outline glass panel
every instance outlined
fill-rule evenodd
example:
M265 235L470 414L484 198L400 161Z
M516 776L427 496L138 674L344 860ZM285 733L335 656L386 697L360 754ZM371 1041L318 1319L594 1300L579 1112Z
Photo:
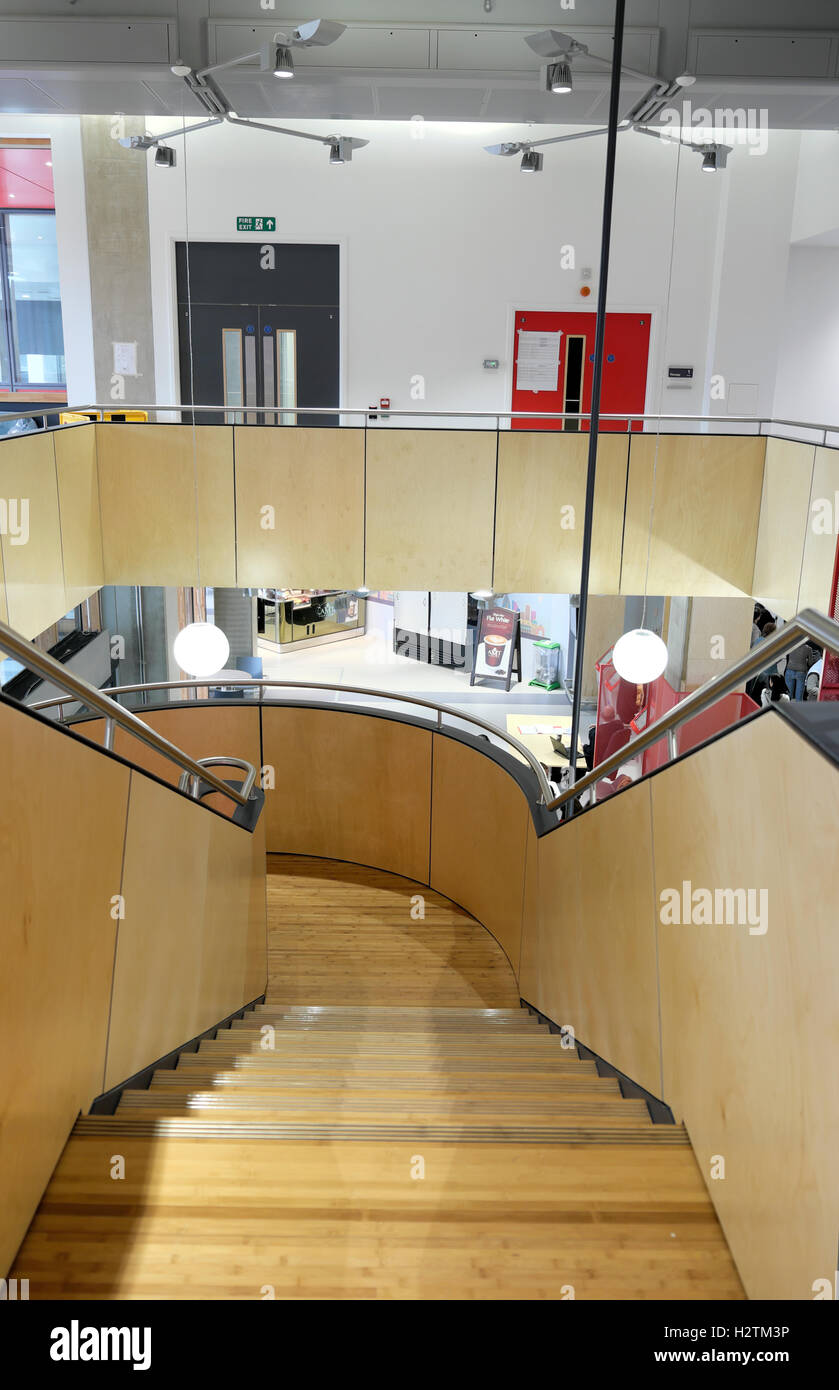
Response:
M20 383L32 385L58 385L66 382L57 252L54 213L7 213L7 237L10 290L10 304L15 376Z
M277 360L278 406L297 406L296 355L296 330L278 330L277 335ZM279 417L279 423L283 425L296 425L296 414L283 412Z
M267 329L263 335L263 361L264 405L271 408L276 404L274 393L275 374L274 365L274 346L273 335ZM277 416L273 413L265 413L264 422L269 425L277 425Z
M245 403L249 406L255 405L257 397L256 372L256 346L254 333L250 332L245 335ZM250 410L246 415L246 423L250 424L257 423L257 415Z
M585 336L571 336L567 339L564 411L569 414L579 414L581 407L583 383ZM577 420L565 420L564 425L566 432L579 432L581 422Z
M222 329L223 350L224 404L231 406L241 406L243 402L243 384L241 330L237 329ZM226 423L239 424L243 423L244 416L240 410L231 410L225 414Z

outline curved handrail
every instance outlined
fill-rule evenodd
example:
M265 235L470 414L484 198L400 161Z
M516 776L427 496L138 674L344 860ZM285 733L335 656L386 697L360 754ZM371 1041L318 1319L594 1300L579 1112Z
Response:
M719 698L767 668L774 660L801 645L807 638L811 638L824 648L839 653L839 623L813 609L804 609L772 637L761 639L749 653L720 675L709 680L616 752L604 760L548 804L547 809L556 811L617 769L629 759L641 753L665 736L674 735L681 724L711 706ZM679 749L672 748L675 756Z
M438 728L442 728L443 715L477 726L514 748L528 763L536 775L540 790L540 802L547 811L557 811L627 761L668 735L675 736L678 727L772 663L774 659L794 649L809 637L828 649L839 653L839 623L813 609L805 609L773 636L762 640L745 656L726 671L708 681L628 743L553 799L544 769L532 752L511 735L497 726L456 708L400 693L369 688L302 681L285 681L266 678L249 680L246 688L257 690L262 700L264 690L274 688L313 690L362 695L419 706L436 711ZM207 678L134 684L112 688L115 695L162 690L230 686L241 690L243 682L241 676ZM39 710L66 703L58 697L32 704L29 708Z
M52 704L64 705L72 698L98 711L106 719L105 746L112 747L114 726L120 726L191 775L208 783L215 789L244 807L250 798L218 777L150 727L135 715L21 636L6 624L0 621L0 648L37 674L64 689L67 693L57 699L21 707L31 710L44 708Z
M441 729L443 715L472 724L508 744L523 757L536 775L540 791L540 804L548 804L552 795L551 787L541 763L527 747L498 726L455 708L397 692L360 687L302 681L287 681L263 678L249 680L244 688L258 690L261 698L265 689L281 688L314 690L363 695L417 706L433 710L437 716L437 727ZM141 683L110 688L114 695L144 692L158 690L233 687L238 690L243 688L242 677L216 677L184 680ZM66 699L54 698L33 703L27 707L38 711L67 703Z

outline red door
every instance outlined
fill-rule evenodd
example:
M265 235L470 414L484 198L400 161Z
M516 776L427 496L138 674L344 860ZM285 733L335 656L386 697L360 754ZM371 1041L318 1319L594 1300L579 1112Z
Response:
M591 409L596 314L592 312L564 312L517 311L515 315L512 410L586 414ZM606 322L604 371L601 407L601 414L625 415L622 419L601 421L602 431L626 431L629 417L644 415L651 320L649 314L608 313ZM539 334L560 334L558 368L555 389L518 388L521 332ZM563 421L555 416L541 420L512 420L512 428L588 431L589 421ZM642 429L640 418L632 424L632 429ZM532 380L524 366L522 379Z

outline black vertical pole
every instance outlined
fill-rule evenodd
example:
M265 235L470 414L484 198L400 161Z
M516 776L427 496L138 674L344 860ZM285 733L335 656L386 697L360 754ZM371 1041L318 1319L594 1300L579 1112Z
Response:
M602 388L607 299L615 171L619 117L621 72L626 0L616 0L614 40L603 211L600 266L588 459L579 603L576 638L570 755L571 779L575 779L584 664L584 658L597 456ZM567 804L567 816L573 816L573 800Z

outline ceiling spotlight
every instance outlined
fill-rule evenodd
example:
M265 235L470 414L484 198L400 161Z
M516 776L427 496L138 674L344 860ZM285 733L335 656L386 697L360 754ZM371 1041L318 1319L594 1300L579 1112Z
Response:
M162 167L172 168L176 166L176 153L174 149L168 146L160 145L155 149L155 166Z
M294 77L294 65L292 55L290 49L283 45L277 45L274 56L273 63L273 72L275 77L280 78L289 79Z
M522 172L534 173L541 172L543 168L544 156L541 152L529 149L523 151L520 168Z
M570 63L564 60L550 64L547 69L546 89L554 93L570 93L573 89L573 78Z
M343 146L343 142L339 139L330 142L329 150L330 149L329 161L330 165L342 165L347 161L347 157L351 158L351 151L346 155Z
M697 146L698 151L702 156L702 172L715 173L726 168L728 156L731 152L731 147L721 145Z
M505 142L503 143L484 147L485 151L491 154L498 156L510 157L521 152L524 147L520 142Z
M190 75L192 71L191 66L182 62L180 57L177 62L171 65L170 70L173 74L179 77L186 77Z
M526 36L525 41L531 49L539 55L551 59L570 54L587 51L584 45L580 44L569 34L551 29L547 29L536 34Z
M293 32L292 38L296 44L304 46L326 46L337 40L346 31L346 26L337 22L329 20L317 19L299 25Z
M365 146L370 142L365 139L338 136L332 137L325 141L329 146L330 151L329 164L340 165L347 163L352 160L354 150Z

